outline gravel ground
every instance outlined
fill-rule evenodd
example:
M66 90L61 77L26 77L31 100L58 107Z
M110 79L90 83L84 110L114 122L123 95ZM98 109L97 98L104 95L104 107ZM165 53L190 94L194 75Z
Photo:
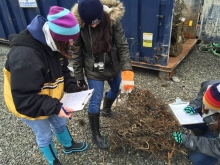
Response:
M167 81L163 81L158 78L158 71L148 69L134 68L135 76L135 83L136 87L149 90L159 98L160 98L165 102L173 101L177 96L184 100L189 100L195 97L200 87L201 82L210 79L218 79L220 74L219 65L220 67L220 58L210 53L205 53L198 51L198 47L197 45L175 69L175 74L180 80L180 82L175 82L171 80ZM81 153L75 153L68 155L62 154L62 147L54 137L54 142L58 152L59 158L65 165L112 165L162 165L167 164L155 157L140 151L135 151L128 148L116 154L106 151L99 150L96 146L92 144L90 136L90 130L88 126L87 112L86 109L80 112L76 112L72 120L68 121L68 127L75 141L88 141L89 147L87 150ZM0 165L46 165L47 163L37 147L34 134L30 129L17 118L8 111L4 103L3 94L3 74L1 74L0 79L0 107L1 105L0 114ZM173 165L192 165L188 159L187 156L176 153L171 160ZM1 44L0 47L0 66L2 71L6 59L6 55L9 50L9 46ZM78 123L82 118L86 123L83 127ZM101 118L101 124L105 125L107 121ZM102 134L108 133L108 129L102 129Z

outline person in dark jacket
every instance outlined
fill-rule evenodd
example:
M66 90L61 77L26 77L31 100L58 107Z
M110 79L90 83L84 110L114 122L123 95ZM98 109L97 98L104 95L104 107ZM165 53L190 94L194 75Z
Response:
M204 124L200 124L190 125L186 127L191 129L194 135L186 134L179 132L174 132L173 135L176 142L181 144L185 146L186 148L190 149L189 159L191 160L194 165L213 165L217 164L220 157L220 80L210 80L202 83L201 88L195 100L190 101L189 105L183 111L192 115L196 113L201 114L203 118Z
M80 35L75 44L79 49L73 56L73 67L76 79L81 87L88 87L84 77L86 77L90 89L94 89L94 92L89 103L88 112L89 119L92 132L92 139L99 148L107 150L108 146L101 135L99 129L100 105L103 97L104 87L104 82L107 81L110 87L109 91L105 93L102 112L102 116L112 116L112 112L111 107L117 96L120 90L120 82L122 85L123 90L128 91L134 88L134 74L132 69L128 45L120 20L124 14L125 9L121 2L114 0L110 1L90 0L79 0L78 4L75 4L71 10L76 17L80 25L81 30Z
M64 147L63 152L67 154L74 152L83 151L89 146L86 142L82 142L78 143L74 141L66 125L66 119L70 119L74 110L63 105L60 101L64 92L76 92L87 89L78 86L75 78L70 75L70 71L67 66L68 64L68 56L67 49L70 41L71 43L78 38L80 29L77 21L72 13L68 10L62 7L56 6L52 6L50 9L46 20L43 16L37 15L27 27L28 28L18 34L12 34L9 38L11 49L7 56L7 58L4 69L4 98L8 109L25 123L35 132L37 144L50 165L60 165L62 164L58 159L52 140L54 132L58 140Z

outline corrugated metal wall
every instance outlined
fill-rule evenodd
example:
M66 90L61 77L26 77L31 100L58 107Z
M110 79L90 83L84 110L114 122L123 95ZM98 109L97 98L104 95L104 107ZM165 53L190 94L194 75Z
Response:
M120 0L124 3L126 10L125 15L122 20L122 24L125 32L126 37L128 41L131 54L131 59L135 61L142 61L147 62L151 64L158 64L166 66L168 61L169 55L169 50L172 21L173 0ZM0 38L8 39L8 35L18 33L27 27L27 26L36 15L40 14L46 17L47 14L50 7L54 5L62 6L69 9L78 1L76 0L37 0L38 8L20 8L18 0L0 0Z
M31 21L35 16L40 14L46 17L47 14L50 7L51 6L56 5L65 7L69 9L73 6L73 4L77 2L77 0L37 0L38 8L20 8L18 0L0 0L0 38L8 39L8 35L16 33L18 33L24 29L26 28L26 27Z
M139 56L132 57L132 60L142 61L146 62L150 64L159 64L165 66L167 65L169 57L170 40L172 27L172 22L173 12L172 14L173 9L173 5L174 1L172 0L142 0L139 4L139 21L138 25L139 29L139 44L138 48Z
M218 43L220 43L220 1L218 0L205 0L204 3L202 11L201 24L200 32L200 36L203 40Z

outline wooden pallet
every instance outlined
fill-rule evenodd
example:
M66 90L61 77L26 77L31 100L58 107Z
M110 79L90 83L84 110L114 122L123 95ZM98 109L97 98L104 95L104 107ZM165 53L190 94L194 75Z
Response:
M183 49L181 53L177 56L176 57L172 57L170 56L168 61L168 65L167 66L163 66L156 64L150 64L142 62L138 62L132 61L132 66L144 68L150 69L157 70L159 71L158 75L160 79L170 79L174 73L174 70L177 65L182 61L195 45L197 41L197 39L188 39L183 45Z

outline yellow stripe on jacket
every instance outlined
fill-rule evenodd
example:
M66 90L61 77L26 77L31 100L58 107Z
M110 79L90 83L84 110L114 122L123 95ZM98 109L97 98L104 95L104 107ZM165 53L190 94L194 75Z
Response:
M48 116L40 116L36 118L33 118L22 114L17 111L12 97L11 88L10 83L11 85L11 76L9 70L8 72L5 68L3 69L4 75L4 97L6 105L9 110L10 111L16 116L20 118L25 118L29 120L44 119L48 118ZM40 92L39 95L47 95L53 97L51 98L56 98L60 100L62 98L64 87L64 77L60 77L53 83L45 83Z

